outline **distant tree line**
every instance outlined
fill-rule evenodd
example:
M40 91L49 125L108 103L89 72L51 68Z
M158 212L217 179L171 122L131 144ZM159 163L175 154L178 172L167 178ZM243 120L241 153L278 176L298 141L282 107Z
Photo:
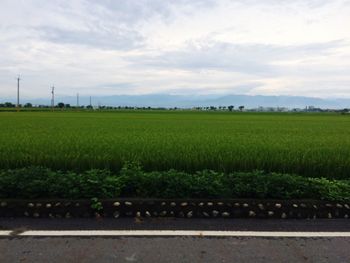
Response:
M175 107L146 107L124 106L110 106L100 105L96 106L88 105L74 106L60 102L53 107L61 110L68 109L77 109L100 110L186 110L186 109ZM280 108L280 107L275 108L273 107L260 107L246 110L248 111L257 112L255 111L266 112L277 112L281 111L302 112L335 112L339 113L346 114L350 113L350 108L338 109L326 109L318 108L311 106L309 106L303 109L288 109L284 107ZM233 104L228 106L215 106L195 107L191 108L192 110L205 111L227 111L231 112L235 111L239 111L241 112L245 110L245 106L241 105L236 108ZM52 108L52 106L46 105L34 105L31 103L25 103L24 105L20 104L19 107L22 108L40 108L47 109ZM4 103L0 103L0 108L14 108L17 106L9 101Z

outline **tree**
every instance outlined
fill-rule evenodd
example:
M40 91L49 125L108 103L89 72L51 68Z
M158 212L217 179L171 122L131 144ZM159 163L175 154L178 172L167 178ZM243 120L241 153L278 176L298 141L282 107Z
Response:
M31 103L27 103L23 106L26 108L32 108L33 107Z
M242 111L243 111L244 107L245 106L239 106L239 110Z
M65 105L63 102L61 102L57 104L58 107L62 109L63 107L64 109Z
M6 108L11 108L15 107L15 105L9 102L5 102L4 105Z
M233 111L234 107L235 106L231 105L229 107L228 105L228 110L231 111Z

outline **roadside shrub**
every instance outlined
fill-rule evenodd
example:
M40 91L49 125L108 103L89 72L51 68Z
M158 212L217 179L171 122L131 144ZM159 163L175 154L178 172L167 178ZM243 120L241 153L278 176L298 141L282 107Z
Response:
M92 198L109 198L126 197L149 198L249 198L272 199L311 199L337 201L350 200L350 181L332 180L321 178L310 178L296 175L272 173L264 173L263 171L241 172L226 174L208 170L200 171L192 174L173 170L166 171L144 172L139 164L127 163L117 175L108 170L90 170L83 173L56 171L41 167L32 167L9 170L0 170L0 198L65 198L69 199Z

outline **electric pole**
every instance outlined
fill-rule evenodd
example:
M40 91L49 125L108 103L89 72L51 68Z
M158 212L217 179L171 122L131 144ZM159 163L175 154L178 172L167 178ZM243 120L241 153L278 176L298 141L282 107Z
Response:
M77 93L77 108L79 108L79 93Z
M52 111L54 111L55 104L54 99L55 94L54 91L55 87L53 85L51 88L51 92L52 96L51 103Z
M92 99L90 95L90 108L92 108Z
M19 99L20 93L19 94L20 82L20 77L18 74L17 81L17 105L16 103L17 110L19 110L20 98Z

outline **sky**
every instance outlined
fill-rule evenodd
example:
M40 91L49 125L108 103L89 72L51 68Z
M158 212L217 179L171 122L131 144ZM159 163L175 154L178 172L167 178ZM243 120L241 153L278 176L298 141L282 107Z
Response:
M0 97L12 98L16 97L16 76L21 75L21 96L27 98L50 97L50 86L55 85L57 94L74 96L77 92L82 95L156 94L198 95L211 94L279 95L306 96L328 98L350 98L350 0L171 0L21 0L0 0Z

